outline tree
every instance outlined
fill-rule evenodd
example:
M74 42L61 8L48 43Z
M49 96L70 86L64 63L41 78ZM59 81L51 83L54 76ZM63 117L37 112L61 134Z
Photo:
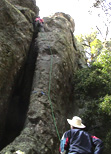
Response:
M99 39L95 38L90 44L91 49L91 53L93 57L92 60L95 56L96 57L100 54L102 47L103 49L102 43Z
M81 43L84 48L84 50L86 53L86 55L90 62L91 59L91 61L95 59L100 53L102 48L103 48L102 42L98 39L97 38L97 31L95 31L91 33L86 35L82 35L76 36L77 40Z
M110 152L110 148L111 128L110 130L111 124L111 50L108 49L110 45L111 43L109 40L107 44L108 47L104 47L102 48L100 53L96 58L96 60L89 66L91 67L81 69L76 72L74 78L74 91L75 103L77 99L77 104L79 108L83 109L83 112L81 112L81 115L86 123L88 131L92 132L103 140L105 148L104 149L104 154L109 154ZM92 41L92 45L94 44L95 49L100 48L100 44L99 40L95 39Z
M98 10L98 17L101 18L102 22L102 23L101 27L99 24L99 26L97 25L96 27L99 32L101 35L104 41L105 41L107 40L111 25L111 4L110 0L96 0L95 2L94 0L92 7L91 5L91 9L90 13L92 14L94 12L93 8L99 9Z

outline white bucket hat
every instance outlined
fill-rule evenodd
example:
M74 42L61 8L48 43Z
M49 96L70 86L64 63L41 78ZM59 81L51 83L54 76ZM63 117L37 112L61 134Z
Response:
M71 119L73 120L67 119L67 120L70 125L77 128L84 128L87 127L83 124L82 123L82 119L80 117L76 116L75 116Z

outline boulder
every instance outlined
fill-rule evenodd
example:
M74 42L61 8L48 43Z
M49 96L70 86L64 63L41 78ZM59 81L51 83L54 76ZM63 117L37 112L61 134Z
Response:
M76 49L76 45L74 41L73 30L74 32L74 22L72 18L68 15L60 12L50 17L44 18L44 31L38 33L38 36L35 41L35 45L38 50L38 56L36 62L35 71L33 81L32 90L30 96L30 101L25 124L23 129L19 136L15 138L15 140L6 147L0 152L2 154L12 154L20 151L26 154L58 154L60 139L63 133L68 127L66 119L72 117L75 111L73 87L73 77L75 71L80 67L79 60L81 54L79 50ZM84 60L84 65L86 64Z
M26 1L20 0L8 0L10 3L14 5L18 5L29 9L36 13L37 16L39 12L39 9L36 5L36 1L34 0L24 0Z
M28 19L26 15L27 14L25 10L29 9L30 7L24 10L24 14L18 8L14 6L12 1L2 0L0 0L0 118L1 116L0 120L0 142L2 139L2 137L6 121L7 114L9 106L10 99L12 96L15 86L16 79L20 77L20 70L24 67L25 61L26 61L30 45L32 40L33 32L33 27L32 23L35 13L31 11L33 10L28 11ZM28 5L25 0L26 8ZM31 5L31 0L30 3Z

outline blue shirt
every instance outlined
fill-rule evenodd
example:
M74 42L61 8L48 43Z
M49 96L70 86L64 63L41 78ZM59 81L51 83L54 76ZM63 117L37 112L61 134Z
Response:
M102 140L101 140L95 136L93 136L83 130L79 129L73 129L66 131L63 135L62 140L61 138L60 149L60 153L64 152L66 149L66 153L71 154L69 153L74 154L102 154L103 148L103 144Z

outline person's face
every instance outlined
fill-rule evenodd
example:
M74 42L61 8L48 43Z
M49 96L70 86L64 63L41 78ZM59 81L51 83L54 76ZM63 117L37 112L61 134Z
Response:
M73 126L70 126L71 129L73 129Z

